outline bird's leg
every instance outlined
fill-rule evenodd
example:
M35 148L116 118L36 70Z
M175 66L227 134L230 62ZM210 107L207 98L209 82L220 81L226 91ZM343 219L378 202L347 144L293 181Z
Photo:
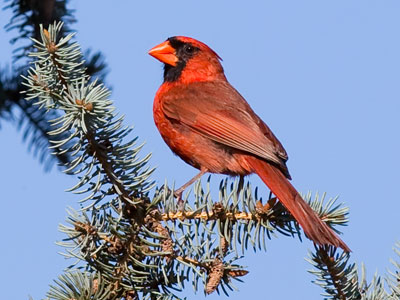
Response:
M178 199L178 206L182 201L182 194L186 188L192 184L197 180L203 175L208 172L208 170L204 168L202 168L199 173L182 186L174 192L175 197Z
M244 176L242 175L240 175L238 186L237 191L237 196L239 199L239 195L242 190L244 186Z

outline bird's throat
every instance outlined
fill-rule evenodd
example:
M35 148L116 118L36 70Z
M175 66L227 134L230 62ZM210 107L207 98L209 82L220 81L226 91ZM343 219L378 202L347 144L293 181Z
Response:
M174 82L179 80L182 74L182 72L186 65L186 62L184 61L179 61L176 66L172 66L168 64L164 64L164 82Z

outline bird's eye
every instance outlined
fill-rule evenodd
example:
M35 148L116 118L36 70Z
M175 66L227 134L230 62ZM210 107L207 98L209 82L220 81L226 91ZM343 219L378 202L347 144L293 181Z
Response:
M194 51L194 47L190 45L185 45L184 50L187 54L192 54Z

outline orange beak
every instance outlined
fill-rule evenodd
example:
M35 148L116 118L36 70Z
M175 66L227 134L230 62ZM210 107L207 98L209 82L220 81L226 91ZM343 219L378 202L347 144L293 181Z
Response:
M169 41L166 41L152 48L148 53L155 58L164 63L172 66L176 66L178 60L175 49L170 45Z

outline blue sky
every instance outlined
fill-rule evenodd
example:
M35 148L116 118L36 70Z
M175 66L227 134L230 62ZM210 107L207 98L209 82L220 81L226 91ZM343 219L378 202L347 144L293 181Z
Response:
M150 48L172 35L187 35L205 42L221 56L227 77L277 135L289 154L288 166L298 191L326 192L329 197L340 196L339 200L350 207L350 223L344 230L343 238L353 251L352 260L358 263L365 262L369 279L377 269L380 274L390 267L389 258L395 256L391 248L400 238L399 216L400 124L400 74L399 1L255 1L248 3L241 1L112 1L74 1L69 6L76 9L77 40L83 47L103 51L110 69L107 82L113 89L112 97L118 110L126 115L126 124L135 125L134 133L146 144L142 154L152 152L151 165L157 167L153 177L161 185L166 178L180 185L197 172L171 153L160 137L152 120L152 103L154 95L162 80L162 65L146 54ZM63 249L53 244L64 237L56 228L66 218L66 206L77 207L75 196L63 191L75 184L76 180L55 170L46 174L21 142L21 135L8 123L1 121L0 137L2 146L0 152L2 199L2 216L0 220L2 239L2 294L5 299L26 299L30 295L37 299L43 298L50 282L70 263L57 253ZM231 293L230 299L253 297L268 299L321 299L321 289L310 282L314 278L305 271L311 267L304 259L312 243L281 237L268 242L268 251L254 254L250 250L242 262L250 272L238 286L239 292ZM16 34L0 32L0 62L3 67L11 60L11 48L6 42ZM4 27L10 16L9 11L0 11L0 26ZM255 175L249 178L265 192L263 185ZM195 296L189 291L189 299L203 299L201 292ZM213 176L213 182L218 183L222 176ZM219 299L215 294L207 299Z

